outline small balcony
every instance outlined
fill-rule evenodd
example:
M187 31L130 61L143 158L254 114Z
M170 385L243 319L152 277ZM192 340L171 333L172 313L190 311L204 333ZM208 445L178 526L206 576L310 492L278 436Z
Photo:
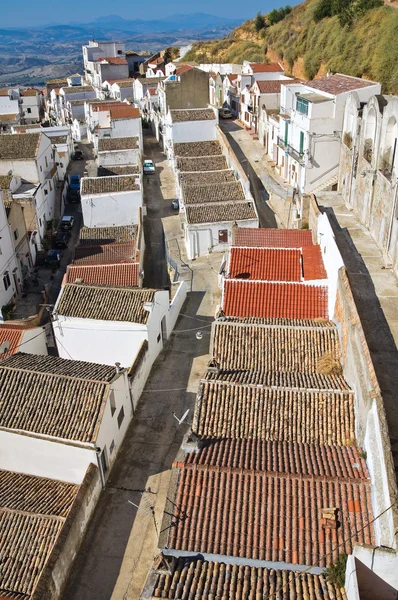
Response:
M252 114L254 114L255 110L253 106L254 105L248 105L248 112Z
M289 144L285 143L285 142L282 138L278 137L277 140L278 146L281 148L290 156L296 161L301 164L304 164L304 153L299 152Z

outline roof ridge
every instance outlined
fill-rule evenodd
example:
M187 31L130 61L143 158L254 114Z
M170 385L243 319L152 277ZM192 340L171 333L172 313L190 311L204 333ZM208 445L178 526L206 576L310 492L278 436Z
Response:
M0 506L0 511L7 512L14 514L18 514L22 516L41 518L48 519L61 522L61 523L65 522L66 518L58 515L52 515L48 514L38 513L11 508L4 506Z
M69 282L64 285L67 286L73 286L81 288L86 287L84 288L97 289L102 291L107 290L125 291L129 292L138 293L152 292L154 293L161 290L150 288L125 287L121 286L115 286L92 284L84 283L82 284L73 282ZM132 264L130 263L119 263L122 264ZM102 266L100 265L94 265L97 266Z
M231 325L241 327L255 327L271 329L284 329L289 330L312 331L335 331L337 334L337 327L333 324L335 326L325 327L320 327L304 325L290 325L276 324L254 323L239 322L226 320L217 319L212 322L217 325ZM326 319L327 322L331 320Z
M30 373L37 375L56 377L78 381L82 381L109 386L111 382L103 380L88 379L88 378L72 376L59 373L55 373L43 371L38 371L31 369L23 368L15 366L10 366L0 363L0 374L2 369L5 369L11 371Z
M320 393L321 394L345 394L354 395L354 391L351 389L344 390L332 389L303 388L279 385L272 386L260 384L233 381L216 379L200 379L200 384L215 384L228 385L241 388L244 387L264 390L267 389L273 391L281 391L296 392L314 394Z

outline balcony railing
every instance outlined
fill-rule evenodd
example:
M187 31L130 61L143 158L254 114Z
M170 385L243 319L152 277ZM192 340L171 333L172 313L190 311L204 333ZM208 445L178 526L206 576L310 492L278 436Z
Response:
M299 152L289 144L285 143L285 142L282 138L278 137L277 140L278 146L284 150L286 152L295 160L299 163L303 164L304 162L304 153Z

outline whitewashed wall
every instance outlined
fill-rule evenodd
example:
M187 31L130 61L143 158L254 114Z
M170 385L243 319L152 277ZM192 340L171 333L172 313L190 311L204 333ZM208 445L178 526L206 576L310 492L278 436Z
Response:
M335 240L334 234L327 215L321 213L318 217L318 236L317 243L319 243L328 279L328 311L330 319L334 317L338 284L339 269L344 265L343 261Z
M108 151L104 151L98 152L98 166L123 165L139 165L141 162L141 152L139 148L135 149L128 150Z
M142 208L143 203L142 188L138 189L140 190L88 196L83 194L81 198L81 203L84 225L90 227L100 227L129 225L137 223L138 208Z

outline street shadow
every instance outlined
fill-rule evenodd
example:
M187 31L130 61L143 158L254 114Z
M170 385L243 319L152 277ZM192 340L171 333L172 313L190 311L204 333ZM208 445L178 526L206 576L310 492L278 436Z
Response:
M363 330L383 397L395 465L398 465L398 433L396 391L398 387L398 351L388 323L378 297L370 274L350 235L349 231L345 228L341 228L335 216L332 208L321 208L322 212L326 213L332 226L336 241L344 262L356 306L360 317Z
M244 128L234 121L228 120L228 125L226 124L227 120L221 118L219 124L224 133L228 133L228 131L239 131L243 129ZM225 125L225 127L222 126Z
M199 380L205 368L195 375L196 360L202 357L202 361L206 361L209 350L210 333L212 317L196 317L205 293L195 292L188 295L175 328L175 332L154 364L134 416L78 554L68 586L63 596L63 600L109 600L116 584L137 515L151 528L152 518L150 508L159 491L160 481L153 477L170 470L192 418L196 395L195 391L186 391L192 388L192 376ZM183 424L179 424L173 413L180 417L189 408L189 417ZM198 329L209 332L198 340L195 333ZM143 544L142 533L137 534L137 544ZM160 531L161 518L155 527ZM140 526L138 522L134 531L139 531Z

